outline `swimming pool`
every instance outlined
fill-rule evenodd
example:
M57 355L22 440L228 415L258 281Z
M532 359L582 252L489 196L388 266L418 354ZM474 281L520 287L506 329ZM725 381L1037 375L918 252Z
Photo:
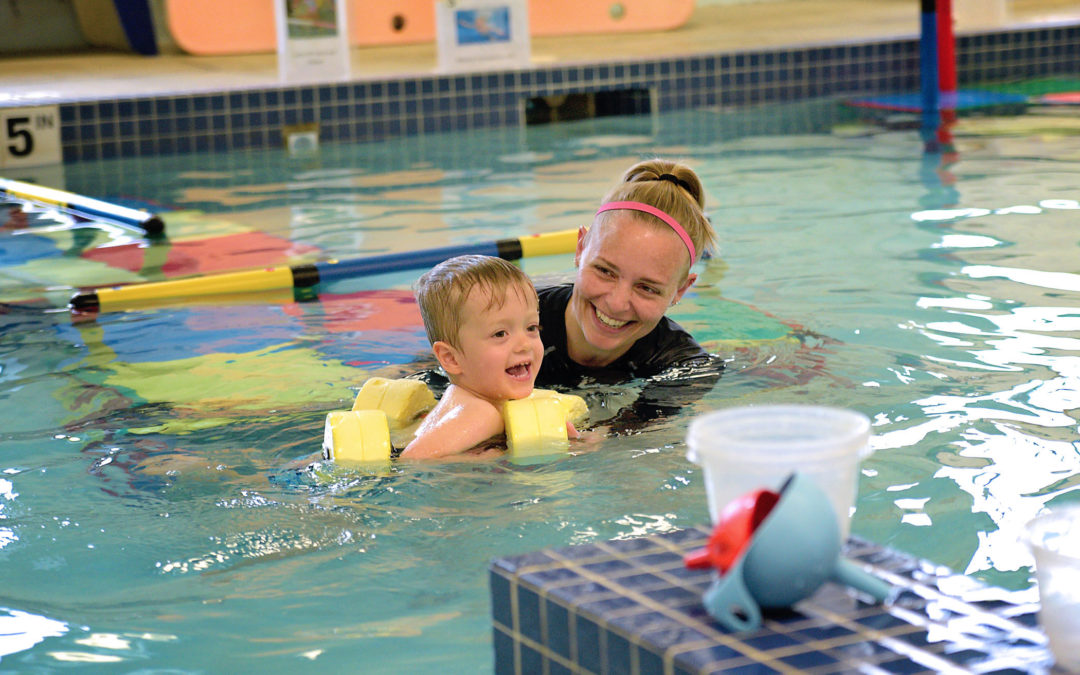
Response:
M2 271L5 299L66 298L65 284L116 281L403 250L565 229L586 222L607 185L632 161L650 153L684 158L703 176L722 243L720 255L701 264L699 282L673 316L732 361L716 388L694 405L562 460L540 465L482 464L400 465L382 476L331 468L308 470L304 459L319 449L325 412L346 407L368 374L408 372L427 343L407 296L412 272L367 278L323 288L320 303L275 297L155 307L74 322L66 312L21 309L0 314L0 562L0 655L6 668L49 671L87 663L106 673L164 667L176 671L487 672L492 666L486 567L491 558L547 547L660 532L707 521L701 471L685 459L684 431L692 416L714 408L764 402L814 402L855 408L873 418L876 452L864 465L853 533L1010 588L1027 587L1029 558L1016 541L1023 524L1045 504L1072 499L1080 470L1075 409L1080 406L1080 283L1075 264L1080 142L1065 118L1046 115L968 120L958 127L956 155L924 155L916 132L853 126L851 113L827 104L733 114L707 110L324 148L318 155L290 158L277 151L88 163L65 166L68 190L168 208L169 246L147 247L121 233L50 233L33 260L10 261ZM569 255L522 261L538 281L569 278ZM632 396L632 387L593 392L611 409Z

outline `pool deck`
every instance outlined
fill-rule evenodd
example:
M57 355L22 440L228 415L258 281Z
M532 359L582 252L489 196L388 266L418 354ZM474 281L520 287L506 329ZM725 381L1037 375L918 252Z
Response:
M764 0L732 4L699 3L692 18L683 26L673 31L632 33L609 36L587 35L532 38L532 61L535 66L600 62L794 46L837 44L917 35L919 31L919 3L912 0ZM276 55L201 56L173 53L150 57L116 51L98 50L67 54L38 54L22 56L0 56L0 106L184 93L279 85ZM956 35L1005 28L1080 22L1080 4L1072 0L952 0ZM436 73L436 45L430 43L404 46L352 48L351 73L354 81Z

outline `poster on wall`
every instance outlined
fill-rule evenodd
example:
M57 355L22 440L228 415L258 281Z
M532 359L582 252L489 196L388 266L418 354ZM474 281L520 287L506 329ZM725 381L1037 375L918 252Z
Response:
M439 70L448 71L523 67L530 63L530 42L527 0L439 0L436 4L436 25Z
M279 72L281 80L287 82L302 82L335 81L348 79L350 66L349 51L349 36L345 0L275 0Z

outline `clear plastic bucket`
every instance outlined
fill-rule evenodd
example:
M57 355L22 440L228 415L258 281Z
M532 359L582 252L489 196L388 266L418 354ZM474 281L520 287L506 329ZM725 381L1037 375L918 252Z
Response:
M1051 507L1051 511L1034 519L1026 529L1026 539L1035 560L1035 572L1040 598L1039 622L1049 639L1049 646L1058 668L1069 672L1080 673L1080 503L1066 506Z
M813 479L828 496L837 515L843 541L847 538L856 496L860 461L870 454L870 420L860 413L845 409L822 406L792 404L737 407L705 414L691 422L687 435L688 459L703 467L710 516L714 525L727 504L748 492L763 488L778 490L792 472L797 471Z

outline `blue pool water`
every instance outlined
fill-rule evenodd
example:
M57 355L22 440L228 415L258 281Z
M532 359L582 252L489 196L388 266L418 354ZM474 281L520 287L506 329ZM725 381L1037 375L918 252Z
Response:
M30 303L0 314L0 662L5 670L48 672L92 665L101 673L167 669L177 672L490 672L492 665L486 566L492 558L552 546L637 536L705 523L708 517L701 472L685 458L685 427L696 414L727 406L772 402L813 402L859 409L874 420L874 454L864 463L852 532L1011 589L1029 586L1030 558L1017 541L1026 521L1045 506L1077 498L1080 391L1080 271L1076 266L1080 140L1066 118L1048 115L967 120L956 129L956 155L925 154L916 132L852 125L852 113L827 105L736 114L703 110L653 118L617 118L532 129L416 138L363 146L329 146L315 156L290 158L277 151L76 164L64 168L67 190L166 210L171 245L148 247L121 231L36 235L2 233L1 301ZM327 411L346 408L366 376L409 372L427 344L407 298L413 272L335 283L315 302L275 296L152 307L76 321L59 307L75 285L405 250L559 230L585 223L610 182L631 162L653 154L682 158L700 171L723 245L674 316L731 361L721 381L698 402L547 464L520 466L507 462L400 465L380 475L310 464ZM523 267L540 281L569 279L570 255L524 260ZM594 419L602 420L634 396L636 384L593 391Z

